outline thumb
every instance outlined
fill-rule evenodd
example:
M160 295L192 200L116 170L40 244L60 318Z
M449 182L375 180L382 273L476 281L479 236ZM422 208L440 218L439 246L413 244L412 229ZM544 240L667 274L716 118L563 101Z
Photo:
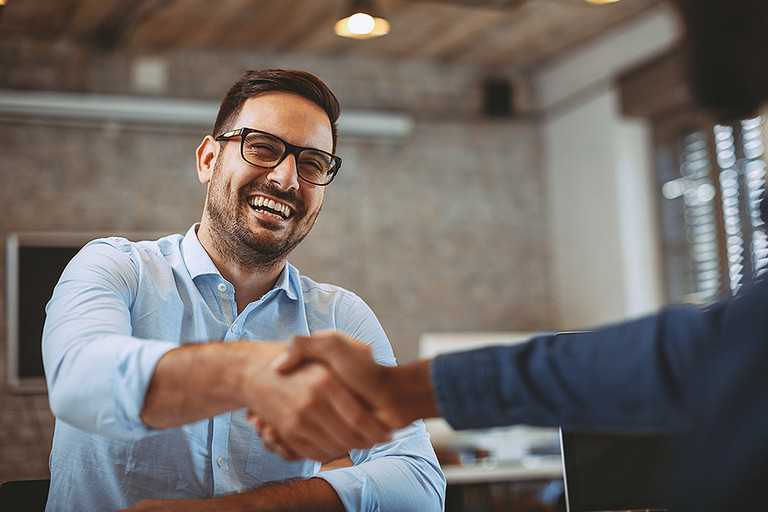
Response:
M285 350L274 359L270 366L274 370L280 373L285 374L289 373L297 369L305 362L313 358L313 355L309 349L305 338L296 336L288 343Z

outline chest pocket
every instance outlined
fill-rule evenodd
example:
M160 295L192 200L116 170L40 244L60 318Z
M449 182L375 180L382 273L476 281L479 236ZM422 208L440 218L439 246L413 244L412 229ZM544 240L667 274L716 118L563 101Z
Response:
M304 459L290 462L285 460L276 453L266 449L258 438L254 436L250 443L249 452L246 464L246 473L250 476L264 484L273 484L293 480L305 479L314 475L319 468L320 464L312 460Z

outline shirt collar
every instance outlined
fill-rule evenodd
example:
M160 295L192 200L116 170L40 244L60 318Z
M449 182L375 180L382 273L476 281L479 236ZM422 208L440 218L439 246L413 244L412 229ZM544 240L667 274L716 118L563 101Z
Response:
M199 276L206 275L221 275L208 254L202 246L197 236L198 222L189 228L182 241L181 246L182 254L188 271L193 279Z
M200 242L197 236L198 222L189 228L181 243L181 250L188 271L193 280L198 277L204 275L215 275L221 277L221 274ZM281 290L285 292L287 297L293 300L298 300L300 288L301 288L299 270L288 262L285 266L278 278L273 288L268 294Z

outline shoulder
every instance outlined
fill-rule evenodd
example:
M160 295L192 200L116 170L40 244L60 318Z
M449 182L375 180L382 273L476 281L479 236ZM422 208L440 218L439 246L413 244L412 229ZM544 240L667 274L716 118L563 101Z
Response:
M179 253L180 235L173 235L156 240L135 242L122 237L110 237L96 239L86 244L71 261L67 269L70 275L85 277L102 278L110 281L119 280L128 283L137 281L140 275L147 273L152 274L172 266L174 255Z
M359 308L369 309L366 303L355 293L341 286L333 284L318 282L309 277L302 275L296 272L295 277L303 299L305 304L316 304L331 307L338 311Z
M133 241L123 237L109 237L96 239L85 245L81 251L82 255L93 257L109 257L131 261L137 264L153 260L166 259L179 252L182 236L175 233L155 240Z
M394 365L395 361L393 352L386 335L377 317L367 303L356 293L337 285L317 282L308 277L299 275L296 271L296 279L300 284L302 299L311 331L327 329L334 329L372 346L374 358L381 364Z

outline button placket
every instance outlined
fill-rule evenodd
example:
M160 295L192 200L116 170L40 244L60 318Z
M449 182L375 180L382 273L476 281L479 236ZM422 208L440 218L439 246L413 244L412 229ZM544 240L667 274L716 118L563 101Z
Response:
M219 298L225 320L227 324L232 324L235 320L233 305L233 299L229 293L229 287L227 283L221 282L217 286L219 293Z

